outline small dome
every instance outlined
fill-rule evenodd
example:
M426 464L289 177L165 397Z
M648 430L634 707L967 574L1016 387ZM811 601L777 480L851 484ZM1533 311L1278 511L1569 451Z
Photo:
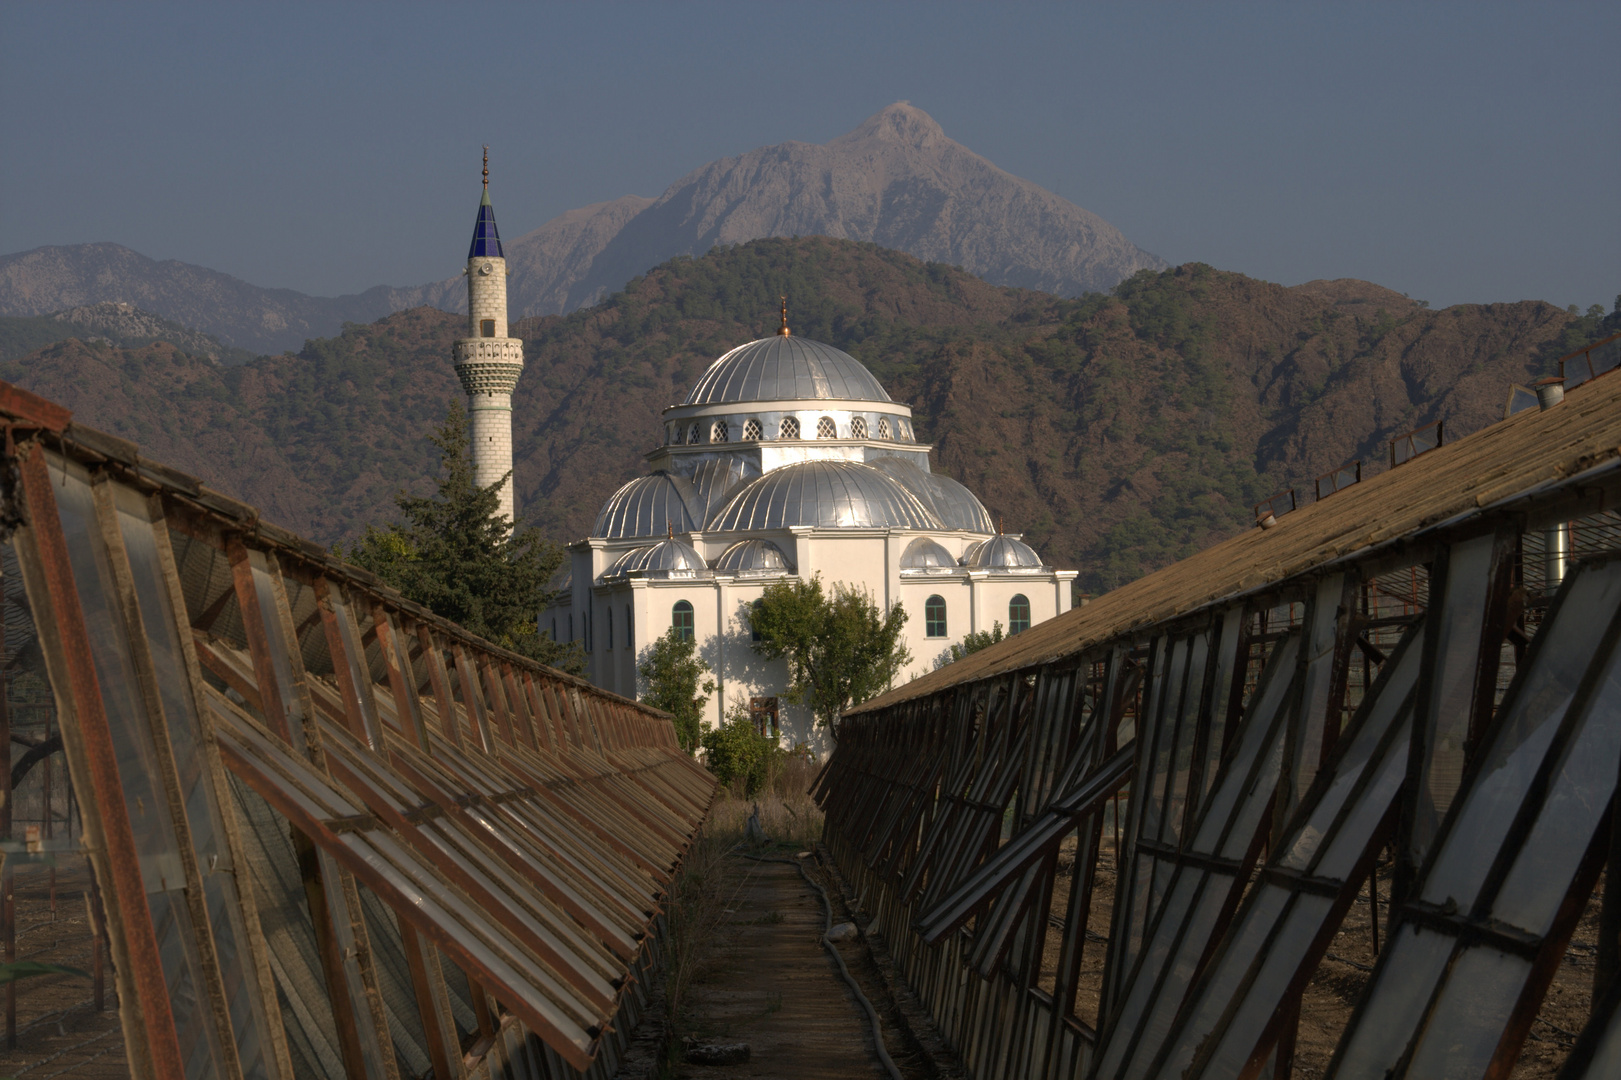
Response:
M770 541L758 539L750 539L734 544L724 552L716 562L714 569L718 571L750 576L773 576L795 573L795 568L778 546Z
M1044 568L1039 556L1031 547L1016 539L1000 534L973 546L965 555L964 562L969 569L1005 572L1038 572Z
M683 404L696 405L729 402L823 399L887 402L891 400L873 375L858 360L829 345L793 336L775 336L746 343L724 354L709 367L694 386Z
M695 549L682 541L671 538L652 545L635 548L621 556L603 576L604 579L634 576L665 579L691 578L708 575L708 566Z
M911 571L927 573L948 573L958 569L956 559L940 544L929 537L918 537L909 543L901 557L900 565L902 572Z
M728 531L778 529L796 526L832 528L902 528L937 531L942 527L933 513L899 483L871 466L838 460L814 460L778 468L745 485L709 524L709 530Z
M871 463L900 482L936 514L948 529L988 534L996 530L988 512L973 493L955 480L925 470L903 456L880 457Z
M618 489L602 507L590 536L601 538L662 537L671 532L692 532L701 528L703 502L689 481L681 476L659 472L630 481Z

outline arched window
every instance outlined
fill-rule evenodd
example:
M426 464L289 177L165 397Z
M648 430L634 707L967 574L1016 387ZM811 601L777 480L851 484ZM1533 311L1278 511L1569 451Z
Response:
M861 417L852 418L851 425L851 437L855 439L866 439L868 434L866 420Z
M558 640L558 627L556 618L554 617L551 621L551 637L554 642Z
M700 440L700 425L695 421L690 428L687 440L688 444L697 444Z
M605 638L607 651L612 651L614 638L613 629L613 614L611 605L606 608L606 633Z
M1022 594L1016 594L1010 602L1008 610L1009 622L1009 633L1015 635L1029 629L1031 624L1031 611L1029 602L1026 596Z
M676 445L680 445L684 443L685 430L684 425L677 424L672 426L671 442Z
M763 607L763 599L755 599L751 605L751 615L760 611ZM758 643L761 639L761 636L757 628L753 624L751 616L751 640Z
M837 431L835 422L831 417L820 417L817 423L817 439L833 439L837 437Z
M890 423L887 417L883 417L878 421L877 437L881 440L889 440L891 437Z
M755 419L749 419L744 424L742 436L743 441L757 441L761 439L762 433L761 423Z
M674 605L672 611L672 626L679 640L689 641L694 639L694 609L691 603L685 600L681 600Z
M633 610L631 605L627 604L625 607L625 647L629 649L634 647L634 642L633 633L634 629L633 616Z
M801 437L799 420L795 417L785 417L781 422L779 428L779 436L783 439L797 440Z
M931 638L943 638L948 635L946 602L940 595L931 595L925 602L925 619L926 637Z
M571 612L568 617L568 632L569 636L568 640L572 643L575 639L574 620L573 614Z
M729 432L727 422L722 420L715 423L711 430L711 442L716 443L725 443L729 441Z

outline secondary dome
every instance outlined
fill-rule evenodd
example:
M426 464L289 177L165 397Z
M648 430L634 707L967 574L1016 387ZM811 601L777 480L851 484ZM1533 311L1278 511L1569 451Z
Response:
M671 538L652 545L636 548L626 553L603 575L604 579L633 576L666 579L693 578L708 575L708 567L696 550L684 542Z
M958 569L955 558L939 543L928 537L919 537L909 543L901 555L900 566L902 571L912 571L924 573L949 573Z
M965 556L965 564L969 569L1008 572L1039 572L1044 568L1040 557L1032 548L1020 541L1008 536L999 534L981 543L974 545Z
M911 461L898 457L885 457L872 461L873 465L896 479L930 508L948 529L987 534L995 533L995 529L988 512L973 493L951 478L923 470Z
M749 576L771 576L794 573L794 567L780 548L769 540L751 539L734 544L725 551L716 562L714 570Z
M601 538L651 537L667 535L670 531L691 532L701 528L703 500L685 477L659 472L632 480L618 489L602 507L590 536Z
M837 460L814 460L778 468L745 485L710 523L710 531L766 530L802 526L830 528L898 528L937 530L943 528L932 512L900 484L872 466Z
M839 400L892 401L873 375L857 359L831 346L795 336L775 336L756 340L737 347L717 359L697 381L683 404L696 405L729 402L820 399Z

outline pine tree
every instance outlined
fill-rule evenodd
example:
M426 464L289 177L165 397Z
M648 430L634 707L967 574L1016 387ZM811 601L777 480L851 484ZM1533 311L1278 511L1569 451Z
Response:
M511 480L511 473L486 488L476 485L469 453L470 436L467 417L459 402L453 402L443 425L428 438L441 454L441 472L435 497L419 498L400 493L395 500L406 522L368 527L363 537L344 557L373 573L417 603L500 646L540 662L580 674L584 660L576 644L559 644L537 629L538 615L554 598L549 583L565 558L563 550L532 528L515 527L499 510L501 486Z

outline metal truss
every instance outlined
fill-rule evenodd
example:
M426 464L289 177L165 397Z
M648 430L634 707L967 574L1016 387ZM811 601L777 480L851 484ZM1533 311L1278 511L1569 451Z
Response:
M81 797L85 847L104 908L130 1070L143 1078L344 1076L353 1079L610 1076L645 1006L659 957L663 899L715 793L712 778L678 748L669 717L484 642L186 476L140 457L133 445L77 425L56 405L0 383L0 416L6 434L0 519L15 550L49 676L74 787Z
M1592 378L1553 409L1525 412L1456 442L1407 437L1394 469L1319 489L1319 500L859 707L842 717L835 754L817 784L829 845L903 972L976 1078L1252 1078L1290 1075L1304 992L1356 904L1371 896L1376 962L1350 1018L1339 1022L1332 1078L1509 1077L1578 921L1590 907L1603 907L1590 1019L1563 1067L1570 1080L1621 1074L1621 890L1594 893L1601 874L1621 872L1621 530L1621 376ZM1380 867L1392 894L1381 928Z

